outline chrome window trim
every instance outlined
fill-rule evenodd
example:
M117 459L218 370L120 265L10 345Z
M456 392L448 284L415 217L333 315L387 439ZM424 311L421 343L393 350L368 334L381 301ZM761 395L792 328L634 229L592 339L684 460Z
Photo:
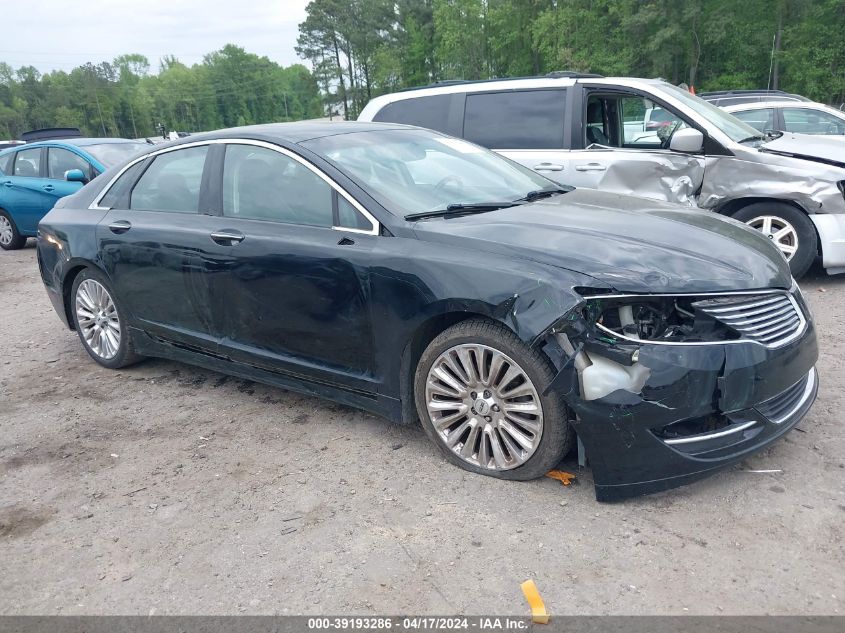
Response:
M792 335L773 344L767 344L749 339L738 339L723 341L685 342L659 341L638 339L619 334L599 323L594 325L602 331L616 338L643 345L688 346L723 345L732 344L755 344L770 349L775 349L788 344L803 336L807 328L807 320L802 309L793 296L799 287L794 281L790 291L779 289L769 289L753 291L718 292L686 293L654 294L606 294L585 296L584 300L599 299L641 298L668 297L705 297L709 296L718 297L772 294L784 294L792 304L799 318L799 326Z
M317 167L294 152L269 142L250 139L232 138L224 139L213 139L186 143L153 151L137 158L124 166L102 189L97 196L89 206L89 210L109 211L109 208L98 206L101 200L121 176L132 166L149 158L173 151L208 145L227 144L250 145L267 149L278 152L300 163L319 177L348 202L371 223L372 228L368 229L349 228L340 226L331 226L331 230L370 235L380 235L380 222L369 212L350 194L334 180Z

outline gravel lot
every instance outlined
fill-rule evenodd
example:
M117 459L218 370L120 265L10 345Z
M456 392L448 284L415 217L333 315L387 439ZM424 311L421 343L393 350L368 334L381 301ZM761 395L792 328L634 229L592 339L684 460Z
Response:
M42 288L32 241L22 252L0 252L0 342L0 614L397 614L529 614L518 584L533 577L552 614L828 614L844 612L845 439L842 418L845 401L845 278L815 272L802 284L816 315L821 345L819 398L810 415L784 440L732 470L678 490L615 504L596 503L588 469L567 489L549 478L520 484L471 475L445 463L417 427L401 427L342 406L175 363L155 360L118 372L99 368L84 352L75 334L63 328ZM755 469L778 469L774 474L751 473Z

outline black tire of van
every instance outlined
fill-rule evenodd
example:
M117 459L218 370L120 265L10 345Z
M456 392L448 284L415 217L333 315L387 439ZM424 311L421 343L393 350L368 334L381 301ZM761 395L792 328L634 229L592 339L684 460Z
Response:
M802 278L812 264L818 253L818 238L814 225L806 213L787 203L774 201L754 203L742 208L733 214L733 218L758 229L763 218L774 218L793 230L797 243L797 249L788 260L792 275L796 279ZM769 234L770 238L774 239L773 235Z

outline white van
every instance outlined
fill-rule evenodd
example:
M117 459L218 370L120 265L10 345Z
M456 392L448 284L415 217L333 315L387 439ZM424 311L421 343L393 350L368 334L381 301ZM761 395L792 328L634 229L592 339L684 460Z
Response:
M845 272L845 139L785 134L773 140L723 110L665 81L631 78L609 78L573 73L554 73L547 77L471 82L450 82L373 98L360 115L359 120L404 123L435 129L495 150L563 184L586 187L697 206L739 219L769 235L787 259L796 278L804 274L818 254L829 274Z

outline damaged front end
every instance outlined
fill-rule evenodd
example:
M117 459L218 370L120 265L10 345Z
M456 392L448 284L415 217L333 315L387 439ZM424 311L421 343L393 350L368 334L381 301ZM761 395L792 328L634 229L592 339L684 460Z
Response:
M818 354L812 317L796 285L792 289L710 294L634 295L577 289L584 299L544 335L545 349L560 370L549 388L559 391L574 414L573 423L591 465L598 501L608 501L667 489L698 479L763 447L795 426L811 407L819 385L814 367Z

